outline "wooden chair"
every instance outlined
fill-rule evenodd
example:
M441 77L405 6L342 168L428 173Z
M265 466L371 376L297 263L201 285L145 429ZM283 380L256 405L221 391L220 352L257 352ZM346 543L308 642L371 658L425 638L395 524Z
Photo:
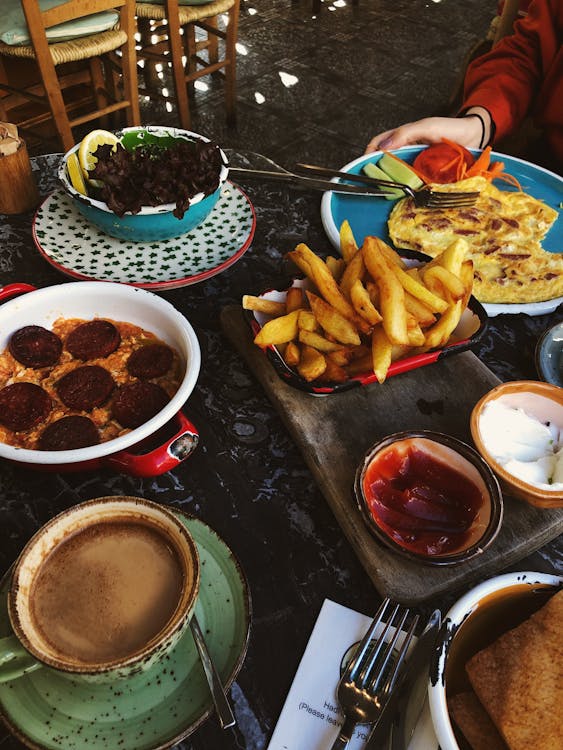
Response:
M41 10L37 0L21 0L31 42L28 46L14 46L0 42L0 119L14 122L24 133L52 118L58 136L65 150L71 149L75 142L72 129L91 120L102 118L120 110L126 110L128 125L140 125L140 117L135 49L135 5L133 0L69 0L48 10ZM56 25L111 9L119 10L119 23L116 27L99 33L54 43L47 41L47 30ZM72 98L69 94L81 84L86 84L87 94Z
M171 66L179 118L181 127L187 129L191 127L188 86L203 76L220 72L224 77L225 98L227 121L232 124L236 117L236 48L240 0L217 0L199 5L179 5L178 0L164 0L164 5L158 5L147 2L137 2L136 10L141 39L138 57L144 61L147 92L150 96L159 95L150 81L151 73L157 63ZM227 25L225 31L220 27L219 16L227 13ZM224 42L223 55L220 49L219 40ZM206 49L207 57L201 55Z

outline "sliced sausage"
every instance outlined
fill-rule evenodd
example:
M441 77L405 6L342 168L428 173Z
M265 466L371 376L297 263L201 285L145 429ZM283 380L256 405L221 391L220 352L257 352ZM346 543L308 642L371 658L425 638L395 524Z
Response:
M134 377L144 380L148 380L162 376L166 374L172 366L173 358L173 353L171 348L165 344L155 343L142 346L134 351L127 360L126 366L129 373Z
M118 388L112 404L112 415L123 427L135 428L145 423L159 412L170 400L168 394L159 386L153 383L144 381L137 381Z
M55 387L61 401L70 408L79 411L89 411L106 402L115 387L115 383L110 373L100 365L85 365L77 368L67 373L56 383Z
M59 360L62 350L62 341L55 333L37 325L29 325L21 328L12 334L8 346L10 352L16 360L27 367L36 369L55 365Z
M52 399L46 391L36 384L25 382L18 382L7 386L0 390L0 424L15 432L29 430L44 419L50 412L52 404Z
M65 347L72 356L83 361L106 357L118 348L121 340L119 331L111 322L103 320L92 320L79 325L66 337Z
M39 438L38 445L39 450L50 450L54 451L71 450L99 444L100 436L98 429L91 419L84 416L72 415L63 417L47 426Z

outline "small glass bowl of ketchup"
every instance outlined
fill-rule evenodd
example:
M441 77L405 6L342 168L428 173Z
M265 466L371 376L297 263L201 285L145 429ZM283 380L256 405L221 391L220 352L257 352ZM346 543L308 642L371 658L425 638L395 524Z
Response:
M448 435L431 431L409 431L391 434L370 448L357 469L355 481L356 500L368 527L377 539L400 554L433 565L451 565L463 562L483 552L498 534L503 518L503 501L498 481L489 466L470 446Z

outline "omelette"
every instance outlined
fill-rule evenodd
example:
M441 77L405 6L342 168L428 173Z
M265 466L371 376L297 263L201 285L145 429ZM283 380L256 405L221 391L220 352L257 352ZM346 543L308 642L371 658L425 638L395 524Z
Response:
M483 177L474 177L447 185L433 185L435 189L443 191L479 191L480 195L475 205L469 208L443 210L418 208L410 198L399 201L394 207L388 221L389 234L395 247L417 250L434 257L460 237L464 238L468 245L467 258L473 259L475 275L473 293L483 303L526 303L543 301L563 296L563 253L552 253L543 249L541 243L558 216L558 212L543 202L523 192L501 191Z

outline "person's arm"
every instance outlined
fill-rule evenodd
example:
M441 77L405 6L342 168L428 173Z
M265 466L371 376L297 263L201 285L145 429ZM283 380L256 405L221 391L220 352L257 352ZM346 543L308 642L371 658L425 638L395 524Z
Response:
M494 139L501 139L516 129L530 112L535 98L542 84L543 74L559 46L555 21L560 0L532 0L526 16L515 23L513 34L503 38L490 52L474 60L468 68L464 83L464 99L461 112L479 106L489 111L496 130Z
M529 112L542 82L543 71L547 70L560 45L557 30L557 19L561 13L561 0L532 0L526 17L516 22L513 35L506 37L497 44L492 51L474 60L466 73L464 88L464 102L457 118L430 117L389 130L372 138L366 149L366 153L381 149L397 148L404 145L436 143L444 136L467 147L482 147L509 134L518 126ZM464 117L471 114L479 114L482 119L482 124L477 117Z

